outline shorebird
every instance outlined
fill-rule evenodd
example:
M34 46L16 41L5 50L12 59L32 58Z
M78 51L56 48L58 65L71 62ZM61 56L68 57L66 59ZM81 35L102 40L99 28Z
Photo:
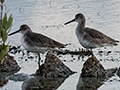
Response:
M33 32L32 31L30 27L28 25L24 24L25 25L21 25L19 29L20 30L18 30L14 32L9 34L9 36L10 36L16 33L20 33L18 32L22 33L21 42L23 47L27 50L34 53L37 53L39 57L38 64L39 68L40 67L40 63L41 57L40 56L40 52L42 52L42 53L52 48L63 48L65 45L54 40L48 37L41 34L40 34Z
M118 43L119 41L113 39L99 31L92 28L85 27L85 18L83 14L81 13L77 13L79 14L76 14L74 19L64 24L66 25L72 22L77 22L78 24L75 32L79 42L84 48L89 49L91 50L92 54L92 56L94 56L92 50L93 49L99 47L108 46L113 45L111 46L118 45Z

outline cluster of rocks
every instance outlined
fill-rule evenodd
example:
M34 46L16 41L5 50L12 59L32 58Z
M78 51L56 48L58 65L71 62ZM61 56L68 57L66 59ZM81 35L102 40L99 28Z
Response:
M56 56L52 51L48 51L47 55L46 56L45 63L41 65L39 69L37 70L36 70L35 74L32 74L32 76L30 76L26 74L22 74L12 75L12 74L18 71L20 70L20 68L17 63L12 56L8 55L5 58L4 62L0 64L0 77L11 75L11 76L7 77L10 79L16 81L24 81L23 86L22 84L22 89L24 90L28 90L27 88L31 89L30 88L38 90L38 89L42 89L46 88L46 90L49 90L49 88L57 89L62 83L65 79L66 78L75 73L77 73L71 70L58 58ZM97 88L101 86L104 83L100 83L108 79L108 78L112 76L117 72L118 77L120 74L120 69L118 70L117 68L106 70L104 68L100 62L96 57L91 57L86 60L86 61L83 65L82 72L81 72L77 87L77 90L97 90ZM0 79L1 80L0 83L1 87L3 84L4 86L3 81L4 83L9 82L5 80L7 79L2 80ZM67 53L75 54L73 53L75 52L66 51L64 52L59 52L59 54L62 53L66 54ZM83 53L87 55L90 55L91 52L85 53L87 52L83 51L80 53ZM8 74L7 75L3 74L5 72L13 72ZM51 83L51 85L49 86L46 82ZM56 85L52 83L56 83L54 82L59 83ZM75 53L77 54L81 52L79 52ZM44 81L46 84L43 84ZM34 75L34 79L33 77ZM94 85L93 83L94 81Z

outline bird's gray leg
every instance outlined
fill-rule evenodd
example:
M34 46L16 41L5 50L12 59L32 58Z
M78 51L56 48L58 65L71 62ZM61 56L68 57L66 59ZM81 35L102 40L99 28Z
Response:
M26 51L26 59L28 60L29 57L29 53L28 52L30 51Z
M38 60L38 64L40 70L40 59L41 61L40 53L38 53L38 58L39 56Z
M92 49L91 50L90 48L92 57L94 56Z
M26 62L28 59L28 55L26 49L23 53L23 55L25 59Z

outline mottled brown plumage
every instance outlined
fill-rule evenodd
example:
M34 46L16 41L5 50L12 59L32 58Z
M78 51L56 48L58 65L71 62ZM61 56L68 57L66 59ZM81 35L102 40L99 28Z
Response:
M95 46L100 47L110 45L119 45L116 43L120 41L118 41L113 39L106 35L101 32L100 32L97 30L89 28L85 28L84 31L85 33L86 31L86 35L84 36L84 40L85 39L91 43L97 45Z
M65 46L65 45L54 40L50 38L48 38L48 37L41 34L36 33L32 32L29 32L24 35L25 39L25 42L29 44L31 46L44 47L53 48L58 47L56 48L61 48Z

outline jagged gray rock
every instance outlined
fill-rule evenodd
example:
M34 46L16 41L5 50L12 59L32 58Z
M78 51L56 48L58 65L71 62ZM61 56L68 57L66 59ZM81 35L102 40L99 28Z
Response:
M7 81L6 77L12 75L20 70L20 68L16 61L14 59L12 55L11 57L8 53L5 57L5 58L4 62L0 64L0 87L1 87L8 83L8 79Z
M51 78L55 77L53 78L60 77L64 77L65 78L74 73L76 73L71 70L58 58L50 51L49 50L46 56L45 63L41 65L39 69L36 71L35 75L39 76L48 77L53 77Z
M16 61L16 59L15 61L12 55L11 57L8 53L5 57L5 58L4 62L0 64L0 72L13 72L14 73L20 70L20 67Z
M105 74L105 70L101 63L98 61L96 57L92 57L88 58L86 62L84 64L82 70L81 77L89 77L100 76L104 76Z

